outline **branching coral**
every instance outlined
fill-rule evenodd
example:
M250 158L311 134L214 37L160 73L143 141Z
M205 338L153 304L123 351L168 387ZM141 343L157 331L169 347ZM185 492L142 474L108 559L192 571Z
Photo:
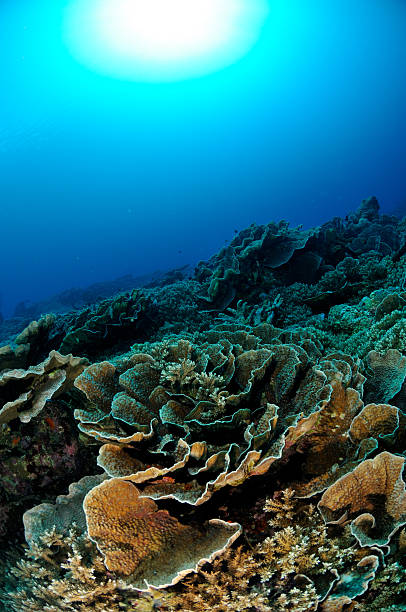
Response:
M226 552L221 559L216 560L210 568L183 582L175 589L169 591L165 600L169 605L169 609L187 612L211 609L218 612L249 610L260 612L281 612L287 610L316 610L329 592L334 595L335 585L348 584L346 600L351 602L353 597L364 590L363 584L368 584L375 575L375 571L363 575L359 581L359 564L367 565L371 557L376 571L378 557L371 555L369 549L355 550L354 539L347 529L340 528L335 535L330 534L315 507L308 503L293 499L293 490L285 490L266 501L265 510L272 515L268 537L253 548L240 547L236 550Z
M356 610L363 612L404 612L406 608L405 600L406 596L406 569L398 562L392 562L381 570L370 584L366 602L357 604Z
M306 584L311 584L315 590L316 600L324 598L336 580L338 574L352 563L355 557L355 552L352 548L353 539L345 533L339 537L332 538L313 504L303 504L292 498L294 492L288 489L281 493L281 497L268 500L265 506L266 511L271 512L273 516L269 522L273 532L260 546L260 551L264 559L261 571L262 580L273 585L275 589L283 590L284 584L298 577L305 575L309 579Z
M287 490L267 501L265 508L272 515L267 538L253 548L245 545L226 551L209 566L205 564L198 573L165 592L153 590L144 595L135 592L128 581L107 570L96 547L80 527L73 526L63 535L54 528L46 530L31 543L25 557L7 569L3 567L5 588L2 595L10 611L33 612L41 608L50 612L94 609L103 612L134 608L147 612L154 610L192 612L211 609L215 612L239 611L266 612L282 612L293 609L302 611L315 610L321 598L335 583L339 574L351 576L356 563L367 558L368 548L358 552L352 547L353 539L345 530L334 536L329 535L326 527L313 506L293 498L293 491ZM285 527L289 522L296 527Z
M176 592L169 592L166 600L171 611L188 612L196 612L210 609L214 612L226 612L230 611L239 612L243 610L259 612L272 612L266 593L259 588L252 585L261 567L260 561L254 558L253 554L240 547L226 553L221 559L215 560L211 568L204 569L197 576L183 582L180 589Z
M154 604L158 599L153 595L138 595L111 574L107 573L102 558L93 542L74 525L63 535L54 529L42 533L38 541L26 550L25 557L9 567L3 566L2 571L3 585L0 591L1 598L7 607L7 612L37 612L41 610L48 612L75 611L84 612L88 610L94 610L98 612L112 612L135 607L146 612L151 612L156 608Z

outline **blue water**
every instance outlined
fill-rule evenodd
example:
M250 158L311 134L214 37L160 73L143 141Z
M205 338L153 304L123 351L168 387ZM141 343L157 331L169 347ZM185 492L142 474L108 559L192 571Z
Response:
M129 273L140 274L182 266L209 257L239 228L284 217L293 224L314 225L355 209L364 197L376 194L384 211L402 208L406 199L406 2L397 0L269 0L270 12L257 44L243 59L217 72L199 78L167 83L128 81L94 72L74 58L63 35L64 11L71 0L1 0L0 11L1 92L0 99L1 289L3 314L10 317L17 301L38 300L70 287L77 287Z

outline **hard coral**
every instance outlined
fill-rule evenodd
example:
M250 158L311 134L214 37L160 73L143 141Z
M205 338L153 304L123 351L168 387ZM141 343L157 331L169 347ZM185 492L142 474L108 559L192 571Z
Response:
M81 354L91 356L102 350L109 348L120 343L125 343L129 333L133 336L139 334L144 338L148 328L151 332L156 326L151 316L153 311L153 307L142 291L135 290L127 294L122 294L103 301L94 308L87 308L78 313L72 314L66 324L68 328L59 347L60 352L67 353L72 351L76 352L79 346Z
M42 358L43 352L49 353L49 348L47 349L49 343L49 339L55 322L55 316L51 314L46 314L37 321L33 321L20 332L13 341L4 346L0 347L0 372L5 369L26 368L36 362L38 358Z
M241 484L249 475L264 473L281 454L285 446L300 438L303 432L296 424L303 415L314 414L329 402L331 413L339 411L338 401L343 403L343 417L339 421L344 435L357 411L362 407L358 392L342 385L363 385L355 362L343 355L332 355L330 359L314 362L299 344L265 343L266 330L262 327L250 333L239 328L228 331L221 329L202 334L193 342L177 337L165 342L135 347L138 351L124 361L124 372L109 361L91 365L74 382L86 394L90 406L76 412L80 429L101 441L119 444L122 449L114 451L111 446L101 451L99 462L109 475L120 476L140 483L149 478L148 464L156 467L155 477L188 466L189 478L184 470L172 491L173 496L202 504L214 491L228 484ZM311 354L317 355L317 349L308 338L303 343ZM139 473L127 472L136 465ZM141 442L143 446L142 456L138 449ZM326 415L324 427L330 426ZM114 460L114 468L109 465L110 458ZM139 460L145 463L142 471Z
M67 533L61 534L54 528L49 531L43 530L37 543L26 550L23 559L9 559L0 569L0 601L4 603L6 612L37 612L41 610L48 612L85 612L92 610L99 612L115 612L124 609L136 609L145 612L152 612L157 609L156 604L159 600L159 594L143 595L138 594L119 579L107 573L103 560L94 543L73 524Z
M204 285L208 294L204 298L210 303L211 309L222 310L231 304L237 293L241 292L240 287L249 287L253 288L257 284L264 284L267 274L272 285L273 277L268 273L272 270L281 268L290 261L295 252L305 246L313 232L299 229L291 230L284 221L278 225L271 223L266 226L251 225L248 229L242 232L226 247L208 262L201 262L196 269L196 279Z
M157 505L153 500L141 495L132 483L113 478L90 490L84 501L84 506L90 538L96 542L100 551L105 555L105 563L108 569L121 576L125 576L134 587L140 590L148 590L152 585L156 588L164 588L176 583L189 573L197 570L204 563L212 560L233 542L240 533L240 526L236 524L229 524L219 520L211 520L208 524L197 529L182 524L166 510L159 510Z
M382 353L371 351L366 355L365 361L368 380L366 387L365 399L368 401L370 398L377 402L388 402L394 398L401 389L403 382L406 378L406 358L397 349L390 349Z
M25 536L27 543L31 546L41 541L42 535L45 531L50 531L55 528L61 536L67 535L73 522L81 533L86 532L86 518L83 509L83 501L87 493L94 487L98 485L105 479L105 475L96 475L94 476L85 476L79 482L70 484L68 494L58 496L55 504L45 503L39 505L25 512L23 519L25 530Z
M17 369L4 371L0 376L0 424L5 423L17 418L26 423L39 414L47 401L61 394L72 386L74 380L84 369L87 364L87 360L79 357L74 357L70 354L66 356L62 355L56 351L51 351L48 358L36 366L30 366L27 370Z
M397 529L406 523L406 487L402 477L405 459L387 452L382 452L373 459L366 460L349 473L338 480L325 491L319 503L320 510L326 521L339 520L344 516L353 519L351 525L352 531L361 545L386 545Z

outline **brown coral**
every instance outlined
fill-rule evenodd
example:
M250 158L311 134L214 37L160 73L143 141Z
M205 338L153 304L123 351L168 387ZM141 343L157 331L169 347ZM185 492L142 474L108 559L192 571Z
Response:
M399 411L396 407L385 404L368 404L362 410L354 419L349 430L349 434L354 441L358 442L369 437L375 438L389 436L395 432L399 425Z
M361 545L384 545L388 543L391 537L398 527L406 523L406 490L402 475L405 459L387 452L382 452L373 459L366 460L349 473L342 477L325 491L319 503L319 508L326 521L339 520L344 516L353 517L352 530Z
M218 520L212 520L205 526L198 529L183 525L166 510L160 510L154 500L141 496L134 484L118 479L112 479L101 484L88 493L84 501L89 536L97 543L99 549L105 556L105 563L109 569L122 576L130 577L132 585L139 590L147 590L151 584L157 588L166 587L179 581L187 574L198 569L200 565L213 559L232 543L240 533L240 526L236 524L228 524Z

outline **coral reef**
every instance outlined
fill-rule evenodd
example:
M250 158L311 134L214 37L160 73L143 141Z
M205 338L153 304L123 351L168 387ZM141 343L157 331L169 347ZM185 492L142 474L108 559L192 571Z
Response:
M406 559L406 489L404 467L406 452L406 221L380 214L377 199L368 197L355 213L310 230L290 229L285 222L249 227L207 262L201 262L190 279L182 269L133 289L129 278L124 292L84 305L81 293L61 296L68 304L79 299L79 310L47 312L11 337L14 323L0 322L6 344L0 349L0 457L2 476L0 495L0 531L4 544L0 557L1 609L22 612L68 610L123 610L280 612L285 611L404 610ZM26 544L21 550L23 524Z

